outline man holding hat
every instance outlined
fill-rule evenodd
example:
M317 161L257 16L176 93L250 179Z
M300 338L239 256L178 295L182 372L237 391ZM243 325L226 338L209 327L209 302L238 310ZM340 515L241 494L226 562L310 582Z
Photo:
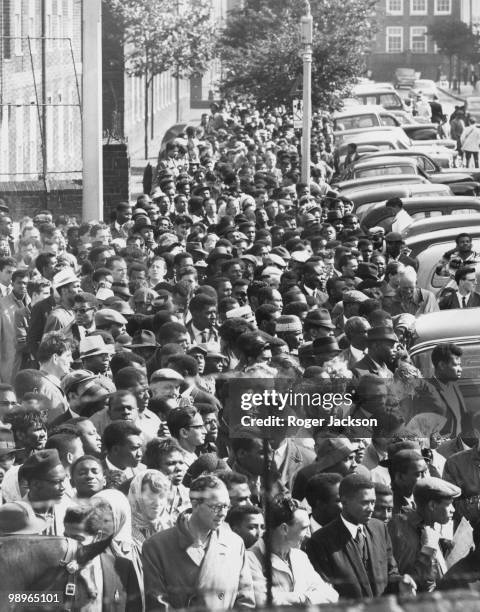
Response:
M0 537L22 535L41 535L47 528L47 524L45 520L35 515L32 507L27 502L21 501L10 502L0 506Z
M46 521L46 527L42 534L49 535L63 536L64 530L63 520L66 509L65 487L66 473L56 449L40 450L29 456L21 468L21 477L27 482L29 490L24 499L31 507L36 516Z
M413 493L416 509L398 514L393 517L388 526L392 542L393 551L401 573L406 572L414 578L419 591L434 591L437 582L446 572L447 567L442 549L442 541L438 525L445 525L451 521L454 513L453 500L459 497L461 493L461 488L440 478L432 477L420 479L414 486Z
M57 293L59 297L59 301L56 307L50 312L45 323L44 333L51 331L61 331L70 337L72 333L71 327L75 322L75 313L73 309L75 295L81 292L81 285L80 281L72 269L69 267L62 269L56 273L53 279L53 288Z
M359 361L353 365L352 370L355 376L359 378L364 375L371 374L384 378L393 378L393 371L390 369L393 365L397 352L398 339L391 327L381 326L371 328L367 332L367 343L368 353Z

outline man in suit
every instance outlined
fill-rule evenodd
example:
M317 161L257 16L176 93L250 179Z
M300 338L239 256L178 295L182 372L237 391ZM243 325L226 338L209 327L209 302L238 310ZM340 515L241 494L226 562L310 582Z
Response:
M217 301L210 296L200 294L193 297L189 304L189 308L192 318L186 327L190 336L190 340L192 344L201 344L214 345L218 348L219 339L218 332L216 325L217 317Z
M439 300L439 305L440 309L448 309L471 308L480 306L480 294L474 291L476 280L476 272L474 267L462 267L455 271L455 281L458 288L456 291L452 288L444 293Z
M352 367L352 371L357 378L370 374L384 378L393 378L392 365L397 353L396 347L398 343L398 339L391 327L384 326L372 327L367 332L367 340L368 354L358 361Z
M434 347L431 357L434 368L434 376L418 385L413 401L415 413L435 413L445 417L446 421L441 431L441 435L448 435L453 438L463 432L470 431L470 418L467 412L464 400L457 381L462 377L462 364L461 359L463 352L461 348L453 343L443 343Z
M142 609L142 602L140 593L139 582L133 563L129 559L118 556L114 557L110 552L103 552L95 557L79 570L79 575L87 589L87 593L90 598L88 609L106 612L135 612ZM84 546L91 544L110 535L104 533L104 526L106 522L105 513L109 511L108 506L103 504L94 507L86 506L70 507L65 513L64 524L65 536L76 540Z
M398 571L386 525L381 521L371 518L375 504L375 492L374 485L369 479L357 474L351 474L342 480L339 491L342 508L340 516L327 525L314 533L306 546L306 551L314 568L331 583L339 593L341 598L355 599L379 596L390 591L415 592L416 586L412 578L408 575L401 576Z
M142 555L147 612L163 612L170 608L176 609L197 606L208 609L255 608L255 602L252 579L242 539L223 524L230 504L227 488L216 476L208 475L195 479L190 485L190 497L192 509L181 514L175 526L156 534L144 543Z
M367 350L367 336L370 325L364 317L354 316L348 319L345 324L344 329L345 336L349 343L349 346L343 350L338 357L343 360L350 370L356 363L365 357Z

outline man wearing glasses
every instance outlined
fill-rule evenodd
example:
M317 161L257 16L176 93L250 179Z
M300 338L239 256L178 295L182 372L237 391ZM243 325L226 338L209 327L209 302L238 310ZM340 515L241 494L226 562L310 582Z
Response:
M155 535L145 542L142 553L144 573L146 605L147 612L163 612L168 608L177 609L191 607L201 607L206 609L225 610L233 608L255 608L255 602L252 581L243 541L224 524L230 503L227 488L216 476L206 475L198 478L192 482L190 489L191 508L180 515L175 526Z
M198 447L204 444L207 431L201 414L193 407L186 406L174 409L169 412L167 419L167 424L173 438L177 440L183 451L185 463L188 467L197 459L197 455L196 451Z

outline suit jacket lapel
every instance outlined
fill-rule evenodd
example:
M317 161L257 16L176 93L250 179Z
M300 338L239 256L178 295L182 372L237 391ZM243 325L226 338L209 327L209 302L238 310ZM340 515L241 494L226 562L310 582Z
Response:
M340 517L338 521L342 531L342 535L345 540L345 554L357 578L359 584L363 592L365 597L372 597L373 595L369 579L356 545L349 532Z

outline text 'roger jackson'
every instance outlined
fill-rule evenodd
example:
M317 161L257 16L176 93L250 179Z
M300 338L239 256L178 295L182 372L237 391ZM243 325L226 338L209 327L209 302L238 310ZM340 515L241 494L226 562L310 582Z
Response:
M269 416L262 418L253 417L249 415L243 415L241 419L242 426L247 427L303 427L307 428L320 427L357 427L361 426L366 427L377 427L377 419L373 418L354 418L350 416L342 417L337 417L331 416L328 418L303 418L293 415L285 417L273 416Z

